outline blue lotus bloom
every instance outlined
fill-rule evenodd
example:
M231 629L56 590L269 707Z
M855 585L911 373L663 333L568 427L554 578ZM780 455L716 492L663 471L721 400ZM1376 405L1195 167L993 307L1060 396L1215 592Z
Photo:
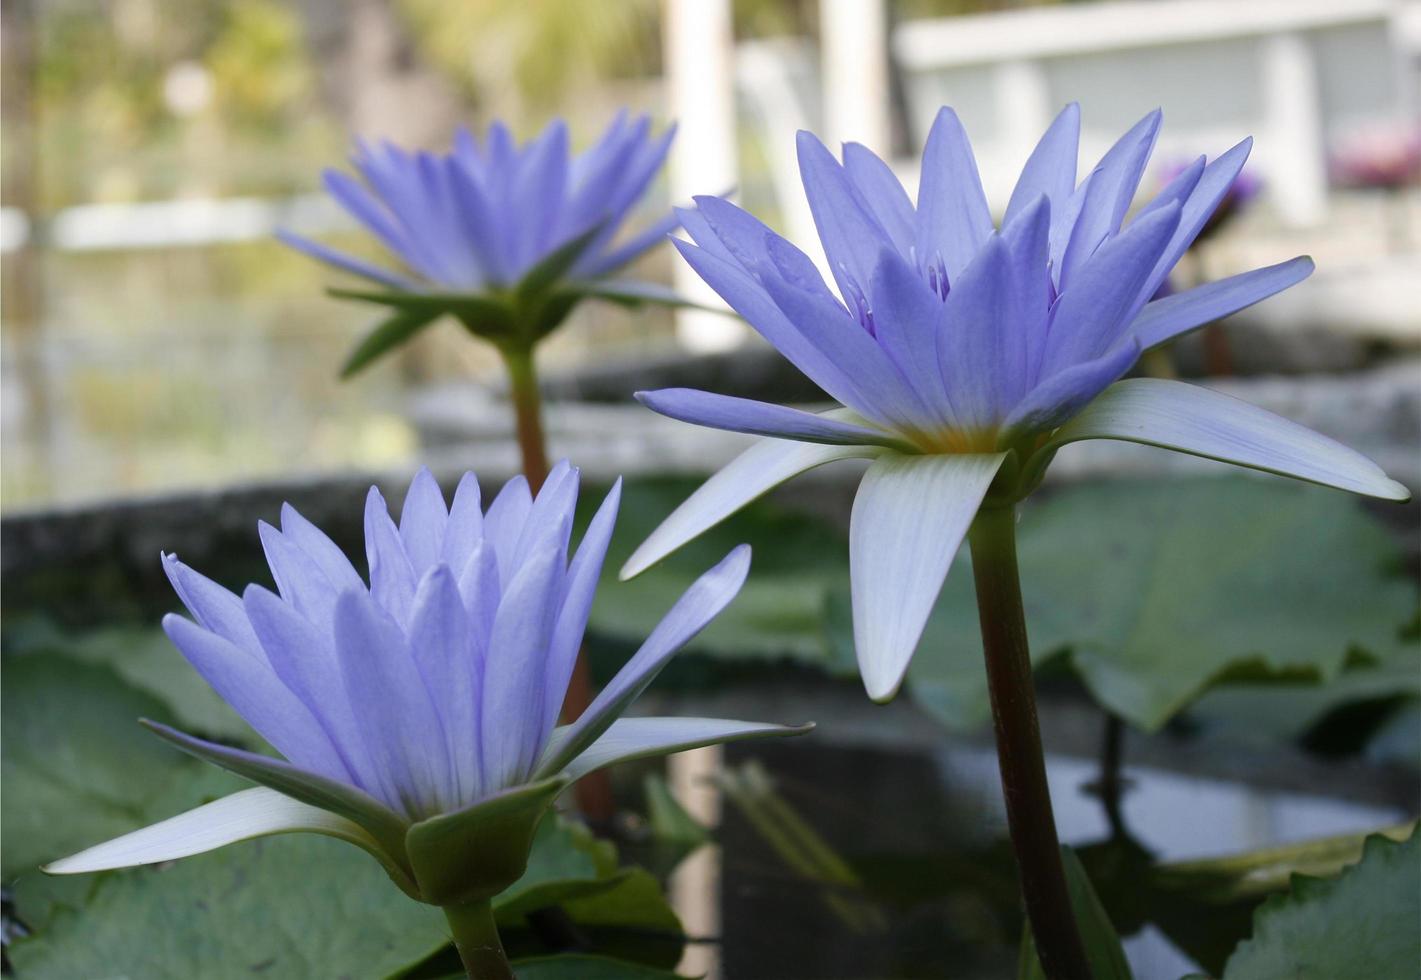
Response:
M649 118L620 113L593 147L575 157L570 153L568 128L562 120L553 121L541 134L520 147L502 122L493 123L483 141L461 127L450 153L411 152L387 142L358 141L352 162L360 178L329 168L323 174L326 191L398 260L398 268L383 267L285 230L277 234L282 241L326 263L377 284L377 291L332 290L335 295L376 303L399 311L372 333L345 368L349 375L445 313L454 314L470 331L505 345L527 347L558 325L582 297L593 296L630 306L647 303L681 304L674 292L655 283L612 279L614 273L666 238L680 223L674 211L640 231L622 236L622 229L661 168L674 135L674 126L654 136Z
M448 509L433 477L422 469L409 488L398 525L374 487L367 498L365 529L369 585L328 536L287 505L279 529L262 523L259 533L278 591L251 584L240 598L168 555L164 567L192 618L169 614L163 628L192 665L282 758L215 744L153 723L148 726L186 751L263 784L54 863L49 872L74 873L169 860L263 834L305 830L339 837L369 850L411 896L438 904L467 898L471 881L492 880L490 895L521 874L535 820L568 782L617 761L735 739L799 733L805 729L717 719L620 717L669 659L732 600L748 573L749 549L741 545L691 586L627 663L574 724L556 727L619 506L620 482L608 493L574 553L569 544L580 476L566 461L556 466L535 499L521 475L508 482L484 513L475 475L464 476ZM480 839L481 832L506 835L511 825L528 839Z
M873 460L854 502L850 545L855 642L868 693L880 701L895 694L962 538L982 503L1010 503L1030 492L1061 445L1082 439L1118 439L1159 446L1380 497L1404 499L1408 492L1363 456L1282 418L1207 389L1166 380L1121 380L1144 351L1265 298L1307 277L1313 264L1304 256L1150 301L1232 187L1251 145L1247 139L1211 162L1199 157L1126 221L1161 122L1158 111L1144 117L1077 181L1078 107L1071 104L1054 121L1026 163L998 229L994 224L964 129L952 109L941 110L927 140L916 208L887 165L859 144L846 144L841 163L810 133L799 134L800 173L838 293L804 253L735 205L707 197L681 218L694 243L677 242L686 261L754 328L843 407L820 414L683 388L642 393L637 397L659 413L697 424L766 436L692 495L631 557L621 574L632 576L777 484L811 467L852 456Z
M540 135L519 147L504 123L494 122L482 143L465 127L457 130L452 153L408 152L388 142L358 142L352 163L365 183L335 168L324 171L324 184L329 194L403 264L401 272L382 268L291 233L281 233L283 241L341 269L396 289L471 292L514 285L554 251L592 233L566 271L573 278L598 278L620 268L666 237L678 224L674 212L619 245L612 241L662 166L674 134L674 126L653 138L649 117L632 119L622 112L593 147L574 158L570 153L568 128L563 120L552 121Z

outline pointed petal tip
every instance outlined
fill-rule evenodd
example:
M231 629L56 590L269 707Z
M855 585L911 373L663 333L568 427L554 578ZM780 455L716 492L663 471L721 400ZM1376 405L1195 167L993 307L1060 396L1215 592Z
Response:
M898 672L896 676L885 674L880 675L863 672L862 677L866 693L875 704L886 705L895 699L901 688L906 675L907 663L905 662L902 670Z
M1405 503L1410 501L1412 497L1411 489L1398 481L1385 477L1385 482L1381 485L1384 491L1376 494L1379 498L1393 501L1399 503Z

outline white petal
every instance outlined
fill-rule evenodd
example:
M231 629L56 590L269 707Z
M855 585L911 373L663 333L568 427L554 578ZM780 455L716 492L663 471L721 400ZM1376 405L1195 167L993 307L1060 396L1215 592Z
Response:
M1109 388L1053 436L1043 452L1074 441L1097 438L1123 440L1170 449L1367 495L1395 500L1407 500L1411 493L1366 457L1314 431L1241 400L1201 387L1168 380L1142 378L1122 381Z
M870 466L855 498L851 517L850 548L853 621L857 658L867 692L875 701L886 701L896 694L952 561L1005 454L951 454L917 455L885 454Z
M801 443L777 439L767 439L752 446L709 479L672 513L629 558L620 571L621 580L630 579L782 482L804 471L835 460L854 458L873 458L886 450L872 446L833 446Z
M373 852L379 848L369 834L350 820L290 798L262 786L238 792L147 827L94 846L45 866L43 870L51 874L85 873L169 861L210 851L228 844L269 835L301 831L320 833L342 838Z
M779 737L803 734L811 730L813 725L792 726L721 719L675 717L639 717L618 719L594 742L564 768L563 772L575 779L611 764L649 756L670 754L712 744L761 737ZM546 753L549 758L558 751L569 726L556 731Z

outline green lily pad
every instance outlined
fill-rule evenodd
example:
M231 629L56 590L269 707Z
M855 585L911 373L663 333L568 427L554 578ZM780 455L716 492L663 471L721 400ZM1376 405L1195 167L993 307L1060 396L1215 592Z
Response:
M639 645L690 584L741 542L753 544L752 572L736 600L686 648L730 658L762 659L787 657L821 665L828 663L823 618L825 595L832 588L848 583L847 538L824 522L763 501L752 505L660 562L654 572L624 583L617 580L617 570L649 534L699 484L683 479L653 479L627 484L588 628L601 639ZM598 498L587 493L583 511L589 516Z
M114 976L162 978L292 978L387 975L425 958L447 944L447 926L439 910L410 900L393 886L372 859L342 842L305 834L256 840L161 867L119 872L96 879L83 909L57 911L43 930L14 944L10 951L17 975L29 979Z
M1216 732L1227 732L1234 740L1261 743L1279 740L1294 740L1314 729L1330 715L1351 705L1365 703L1383 731L1387 719L1405 706L1414 706L1421 701L1421 646L1409 644L1383 661L1359 655L1328 683L1229 684L1209 692L1188 712L1191 720ZM1412 741L1410 763L1414 765L1416 743Z
M158 627L111 626L75 633L66 633L40 620L21 631L6 631L7 655L61 655L71 660L108 667L121 677L127 684L164 702L178 728L223 741L260 745L260 739L248 725L202 678Z
M1223 980L1273 980L1284 976L1296 980L1370 980L1374 978L1414 976L1421 961L1421 853L1421 835L1414 834L1401 844L1380 836L1368 838L1361 861L1332 880L1294 876L1290 892L1267 900L1255 914L1253 936L1236 949L1225 965Z
M1076 486L1024 511L1019 532L1021 575L1034 660L1039 663L1067 651L1070 665L1104 707L1144 730L1156 730L1212 686L1227 681L1330 681L1340 673L1351 650L1386 659L1403 649L1399 631L1415 611L1416 589L1402 573L1398 550L1387 532L1347 495L1300 485L1244 478L1123 482ZM977 727L989 717L969 558L964 548L957 559L908 676L914 697L939 719L955 728Z
M131 686L106 667L80 663L55 655L6 656L0 706L4 792L0 802L0 838L4 879L149 822L154 799L197 772L201 765L164 745L137 725L138 716L172 717L165 703Z

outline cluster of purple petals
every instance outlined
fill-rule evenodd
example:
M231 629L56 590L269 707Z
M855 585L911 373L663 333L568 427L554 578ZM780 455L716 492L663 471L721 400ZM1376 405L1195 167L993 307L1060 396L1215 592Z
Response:
M997 229L965 131L952 109L941 110L927 140L916 204L885 163L861 145L847 143L840 162L812 134L800 133L798 148L803 182L837 292L830 288L808 256L745 211L716 198L702 198L680 218L695 244L677 242L685 258L727 302L827 393L866 419L929 451L990 450L1007 438L1059 425L1132 367L1142 349L1293 284L1312 269L1306 258L1245 274L1191 298L1175 297L1157 312L1145 308L1235 184L1252 142L1245 140L1211 162L1201 157L1181 169L1155 197L1132 212L1132 204L1160 129L1160 113L1150 113L1117 141L1082 179L1077 179L1079 109L1072 104L1057 117L1026 164ZM693 405L680 415L669 394L658 410L689 418Z
M397 524L373 487L364 513L369 585L329 537L289 506L283 507L280 529L263 523L259 533L278 591L251 584L240 598L168 555L165 570L194 620L171 614L162 623L169 636L212 687L296 768L359 788L412 820L456 809L529 779L554 729L582 638L616 513L620 484L608 495L574 554L569 542L580 478L567 463L558 464L535 499L522 476L509 481L484 513L475 475L464 476L449 507L427 469L413 479Z
M661 167L674 135L674 127L654 136L648 117L631 118L622 112L589 150L575 156L570 152L568 126L561 120L553 121L540 135L520 146L502 122L493 123L483 141L461 127L450 153L410 152L388 142L358 141L352 162L360 178L332 168L324 172L324 184L331 196L405 266L393 271L289 232L280 233L282 240L322 261L396 289L473 292L515 284L551 253L583 236L591 236L568 273L575 278L596 278L616 270L661 241L678 225L672 214L624 240L618 233Z

